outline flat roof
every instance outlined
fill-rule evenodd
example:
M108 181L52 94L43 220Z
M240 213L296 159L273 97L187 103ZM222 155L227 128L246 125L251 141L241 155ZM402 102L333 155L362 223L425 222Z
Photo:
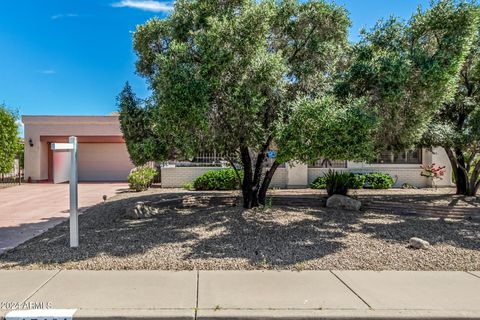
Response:
M62 123L66 122L70 123L75 122L73 123L94 122L118 122L119 115L22 115L22 123L39 123L46 122L51 123L53 122L58 123Z

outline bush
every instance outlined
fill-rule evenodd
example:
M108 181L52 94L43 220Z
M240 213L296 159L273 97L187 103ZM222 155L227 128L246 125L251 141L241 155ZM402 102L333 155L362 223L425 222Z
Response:
M373 189L388 189L392 187L395 182L393 178L390 175L382 173L350 173L330 170L323 176L318 177L309 185L313 189L326 189L330 196L329 189L329 185L332 193L333 194L345 194L350 189L361 189L365 187ZM343 185L346 183L346 189Z
M310 185L310 187L313 189L325 189L326 187L326 181L325 176L318 176Z
M334 194L346 195L348 191L349 187L350 179L350 172L343 172L339 171L329 170L324 176L325 178L327 194L330 196Z
M195 179L193 182L193 186L195 190L232 190L240 188L238 179L234 169L227 169L225 170L214 170L208 171ZM240 172L241 177L243 180L243 172Z
M350 173L349 186L349 188L354 189L361 189L365 186L366 180L366 176L365 174L357 173Z
M374 189L388 189L392 187L394 183L394 180L390 175L382 173L370 173L366 174L366 187Z
M188 183L184 183L182 186L182 188L183 188L190 191L195 190L193 183L194 182L186 182Z
M364 174L356 173L350 173L349 176L348 188L353 189L360 189L364 187L365 183L366 176ZM315 179L309 186L313 189L326 189L327 185L326 180L326 175L322 176L320 176Z
M129 187L134 190L138 192L147 190L152 184L155 176L156 176L157 172L155 169L148 166L141 166L133 169L128 176Z

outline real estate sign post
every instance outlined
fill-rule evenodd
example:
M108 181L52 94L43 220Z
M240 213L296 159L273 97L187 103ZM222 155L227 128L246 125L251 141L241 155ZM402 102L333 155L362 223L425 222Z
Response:
M51 147L53 151L71 151L70 177L69 182L70 194L70 247L78 247L79 243L78 216L78 191L77 148L77 139L74 135L69 138L69 143L52 143Z

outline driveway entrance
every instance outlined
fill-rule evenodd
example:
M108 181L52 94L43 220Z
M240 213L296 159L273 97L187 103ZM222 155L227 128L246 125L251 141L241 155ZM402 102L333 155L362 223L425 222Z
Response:
M69 218L69 184L26 184L24 185L0 189L0 253L16 246ZM91 206L103 201L103 194L109 198L120 192L125 191L128 187L126 183L81 183L78 190L79 194L79 208L81 212Z

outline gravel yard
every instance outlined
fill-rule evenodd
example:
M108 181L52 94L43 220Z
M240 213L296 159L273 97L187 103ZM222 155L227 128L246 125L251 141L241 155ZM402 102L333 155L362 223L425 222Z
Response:
M326 269L399 270L480 270L480 220L434 218L412 215L402 215L366 208L362 213L328 209L321 206L324 196L321 192L309 190L286 190L272 191L273 204L271 208L244 210L232 200L239 193L198 193L181 190L153 189L142 193L124 193L90 209L80 217L80 249L71 249L68 245L68 222L62 223L39 236L0 256L0 268L45 269L166 269L170 270L211 269L282 269L303 270ZM395 201L412 205L418 203L429 205L434 210L436 206L461 207L476 213L480 210L479 198L463 198L452 195L450 190L390 190L384 191L362 190L353 195L364 201ZM130 219L125 216L125 210L132 207L138 201L151 201L158 212L155 216L143 219ZM300 206L277 202L275 196L288 195L293 199L303 196L311 200L312 206ZM428 250L418 250L407 247L410 237L419 237L431 242Z

